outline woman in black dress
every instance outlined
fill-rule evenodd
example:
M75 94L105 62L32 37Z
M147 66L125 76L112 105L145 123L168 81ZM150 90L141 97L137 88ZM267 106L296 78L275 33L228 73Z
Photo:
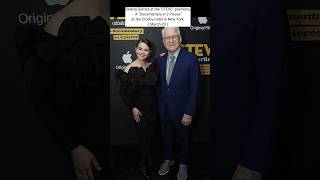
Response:
M152 50L152 45L150 41L146 39L140 39L136 44L135 50L137 59L130 64L126 66L124 70L120 72L120 94L123 100L128 108L132 113L133 119L136 124L138 135L138 145L141 158L141 162L139 162L139 166L141 171L146 179L150 178L151 165L151 161L150 148L151 140L155 127L157 116L157 100L156 91L157 75L156 68L155 64L150 62Z
M108 128L107 115L108 101L107 96L109 88L107 88L107 61L109 57L109 28L107 23L107 19L106 3L109 1L101 0L74 0L68 5L54 14L46 26L42 29L34 27L23 27L17 31L17 48L24 61L29 61L33 64L32 71L32 78L30 84L30 96L33 107L39 118L45 124L64 151L69 156L73 166L70 173L74 175L78 180L90 180L107 179L107 156Z

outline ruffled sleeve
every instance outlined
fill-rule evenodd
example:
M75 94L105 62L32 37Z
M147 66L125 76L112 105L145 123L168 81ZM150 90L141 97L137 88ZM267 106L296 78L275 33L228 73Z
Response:
M74 85L78 88L82 85L88 83L88 79L93 76L106 77L107 53L108 39L107 30L104 32L88 33L87 27L83 25L83 24L88 22L81 18L67 18L62 24L57 37L50 34L39 28L32 26L23 26L18 28L16 34L16 45L18 53L20 56L20 63L22 70L27 61L34 61L36 59L49 63L56 63L63 64L62 66L72 79ZM101 47L99 52L97 46Z
M57 140L57 142L61 144L66 148L70 150L82 143L77 138L76 132L71 128L69 119L72 114L67 112L66 110L78 93L75 90L72 80L67 79L65 72L56 68L59 65L58 60L63 47L61 39L47 33L46 32L35 27L28 26L24 27L18 28L16 34L16 45L20 60L20 64L23 70L24 65L27 61L31 61L33 65L32 68L32 74L29 92L33 108L37 114L39 119L43 122ZM61 93L62 87L67 92ZM74 95L73 95L69 92L74 92Z
M90 25L86 26L82 25L89 22L83 19L79 18L69 18L63 22L59 31L59 36L62 40L64 46L62 52L61 60L70 63L72 68L68 69L69 72L74 79L76 85L86 84L88 80L91 76L99 76L101 77L106 76L107 52L107 48L108 42L107 29L97 27L96 29L102 29L101 32L89 33L88 27L95 28ZM98 50L97 46L102 47L102 49Z
M15 40L17 52L19 56L19 63L22 71L24 71L24 66L27 62L28 61L35 61L36 57L44 61L49 62L53 62L57 57L58 53L60 50L58 40L55 36L51 35L40 29L34 26L21 26L23 27L18 27L15 36Z
M120 70L116 70L116 76L120 82L120 95L123 101L127 107L130 111L135 107L134 104L132 97L133 93L132 85L129 80L130 79L130 75L129 74L124 72L125 71L118 69Z

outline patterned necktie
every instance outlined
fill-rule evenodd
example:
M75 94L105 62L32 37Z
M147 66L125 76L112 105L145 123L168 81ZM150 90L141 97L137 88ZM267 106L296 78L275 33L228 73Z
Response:
M172 73L175 63L174 58L175 60L175 56L173 55L170 56L170 61L168 65L168 73L166 79L167 85L169 85Z

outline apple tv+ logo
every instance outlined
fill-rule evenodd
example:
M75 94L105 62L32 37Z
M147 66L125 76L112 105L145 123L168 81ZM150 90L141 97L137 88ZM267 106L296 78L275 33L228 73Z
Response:
M128 64L132 62L131 56L133 55L129 53L131 52L129 51L127 51L127 53L122 55L122 59L124 63Z
M69 1L70 0L46 0L44 1L48 4L47 5L51 6L58 5L63 5L63 6L67 4Z

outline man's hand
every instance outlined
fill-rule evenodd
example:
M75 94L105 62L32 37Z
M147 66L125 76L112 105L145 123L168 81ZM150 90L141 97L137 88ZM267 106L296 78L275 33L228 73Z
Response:
M133 117L137 124L138 123L140 122L140 116L142 116L142 114L138 108L134 107L133 109L132 107L132 111Z
M86 148L81 145L79 145L71 151L71 154L74 167L76 176L77 176L77 180L94 180L94 176L92 168L93 166L96 170L101 171L101 168L98 163L93 154Z
M182 120L181 121L184 126L189 126L191 124L192 120L192 116L188 115L189 114L184 114Z

